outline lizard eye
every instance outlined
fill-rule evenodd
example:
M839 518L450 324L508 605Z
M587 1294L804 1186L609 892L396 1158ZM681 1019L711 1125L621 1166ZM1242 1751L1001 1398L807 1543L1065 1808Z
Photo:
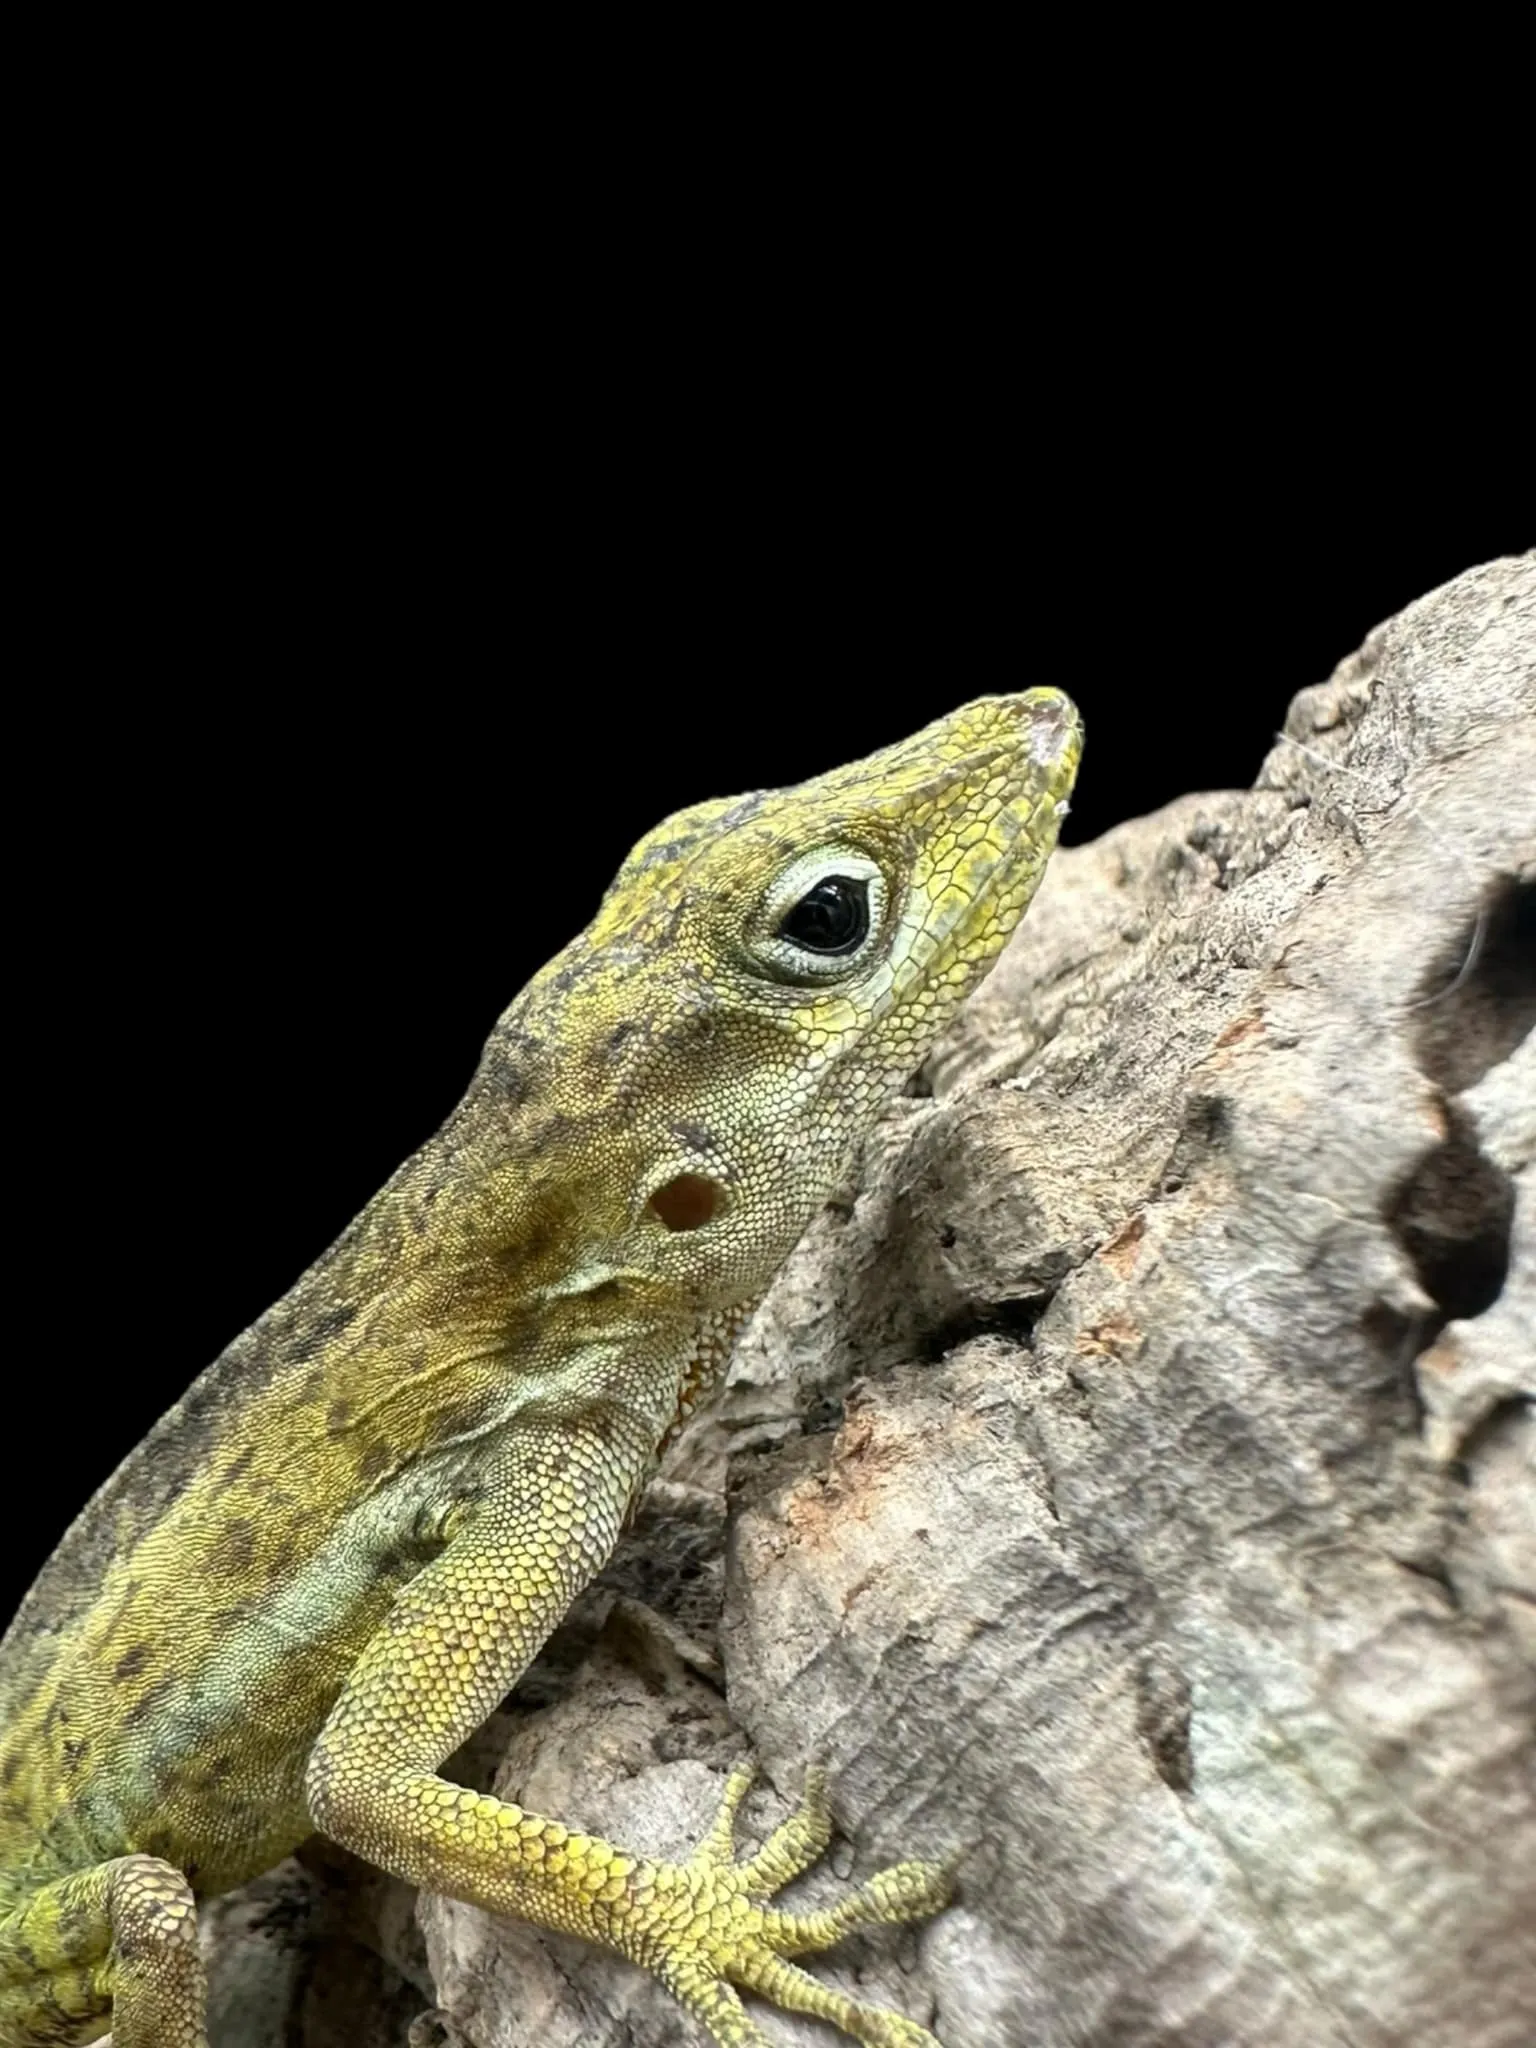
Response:
M747 938L755 957L776 979L804 985L844 980L867 964L886 922L887 886L881 867L867 855L848 846L828 845L796 858L770 885Z
M790 910L778 927L778 936L813 954L844 956L856 952L868 934L870 921L867 879L833 874L816 883Z

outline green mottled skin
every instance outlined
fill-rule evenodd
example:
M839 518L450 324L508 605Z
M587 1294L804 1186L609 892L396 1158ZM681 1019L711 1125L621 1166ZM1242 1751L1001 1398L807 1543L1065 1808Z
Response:
M0 2044L86 2043L115 2023L114 2048L204 2048L194 1900L262 1872L316 1828L415 1883L601 1942L656 1972L720 2045L761 2043L733 1984L882 2044L933 2044L916 2024L834 1993L787 1960L866 1922L927 1913L946 1896L943 1873L916 1862L885 1872L828 1915L778 1913L770 1894L824 1847L829 1826L821 1787L754 1860L734 1860L730 1820L745 1780L731 1779L718 1825L688 1864L655 1863L442 1780L437 1771L495 1705L608 1554L661 1441L716 1375L736 1327L845 1168L851 1147L1000 949L1039 881L1076 768L1081 732L1067 700L1045 691L979 701L900 745L792 790L700 805L659 826L629 857L589 928L538 974L499 1021L461 1106L282 1301L217 1360L84 1510L37 1581L0 1648ZM856 956L808 961L779 931L789 907L827 873L869 876L874 928Z

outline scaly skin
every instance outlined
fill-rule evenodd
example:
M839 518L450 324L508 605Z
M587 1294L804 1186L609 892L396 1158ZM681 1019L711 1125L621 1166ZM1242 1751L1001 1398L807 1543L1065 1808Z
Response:
M829 1826L821 1787L750 1861L733 1861L731 1821L746 1780L730 1780L718 1824L688 1863L654 1862L443 1780L438 1769L497 1704L608 1554L661 1441L719 1374L735 1330L844 1170L852 1146L1000 950L1039 882L1077 766L1081 728L1066 698L1039 690L976 703L870 759L790 790L703 804L660 825L629 857L589 928L537 975L498 1023L463 1103L294 1289L210 1368L85 1509L34 1586L0 1649L0 2043L11 2048L92 2041L115 2022L114 2048L206 2048L194 1900L264 1871L317 1827L380 1866L429 1889L603 1943L656 1974L723 2048L763 2043L733 1985L889 2048L937 2048L924 2028L830 1991L788 1961L862 1925L925 1915L947 1896L946 1874L920 1862L888 1869L827 1914L778 1913L771 1895L824 1848ZM825 947L856 929L859 885L870 907L870 934L844 954Z

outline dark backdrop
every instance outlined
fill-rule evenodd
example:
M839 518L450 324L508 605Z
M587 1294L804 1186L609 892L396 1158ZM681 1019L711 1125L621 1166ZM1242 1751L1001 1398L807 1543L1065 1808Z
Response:
M12 767L27 814L18 878L24 1219L15 1269L18 1298L43 1310L9 1364L13 1502L5 1560L14 1599L71 1515L164 1405L301 1271L457 1099L492 1020L532 970L585 920L627 846L670 808L709 795L794 780L864 752L985 691L1058 683L1079 699L1090 738L1068 840L1088 837L1187 790L1249 783L1296 687L1322 679L1378 619L1477 560L1530 543L1530 523L1398 491L1342 494L1321 475L1255 516L1260 490L1230 505L1222 478L1160 477L1114 508L1019 488L983 505L867 480L860 495L810 485L746 512L752 489L688 500L573 481L501 504L484 477L472 508L384 473L305 474L243 506L190 459L177 472L175 518L145 513L146 438L68 528L70 575L56 601L37 742Z

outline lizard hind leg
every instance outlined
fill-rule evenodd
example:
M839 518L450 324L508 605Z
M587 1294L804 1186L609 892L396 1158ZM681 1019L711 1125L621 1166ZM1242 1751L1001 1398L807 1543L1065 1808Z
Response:
M207 2048L205 1989L192 1890L182 1871L148 1854L129 1854L42 1887L0 1930L7 1973L23 1970L25 2008L19 2016L19 2042L77 2042L96 2038L110 1999L112 2022L111 2048ZM0 2016L8 2016L12 1994L0 1992Z

